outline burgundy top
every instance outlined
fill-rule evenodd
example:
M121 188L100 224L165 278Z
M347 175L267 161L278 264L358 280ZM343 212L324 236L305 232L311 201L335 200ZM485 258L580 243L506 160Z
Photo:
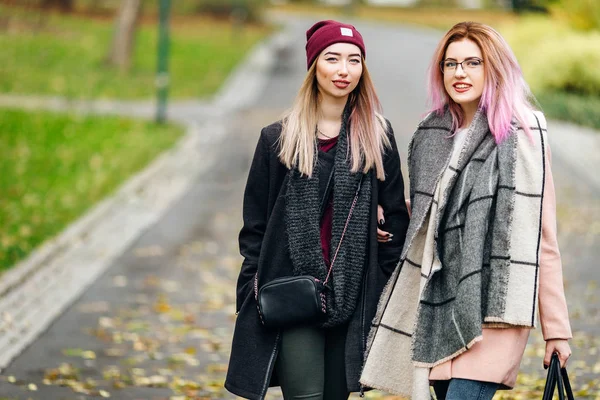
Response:
M320 225L320 235L322 252L326 266L330 267L330 246L332 235L333 211L333 195L331 195L327 202L327 205L323 213ZM336 137L329 139L318 139L319 151L328 152L336 146L338 139L337 135Z

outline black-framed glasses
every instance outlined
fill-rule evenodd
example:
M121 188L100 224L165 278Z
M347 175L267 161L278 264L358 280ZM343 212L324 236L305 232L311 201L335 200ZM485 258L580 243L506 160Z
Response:
M483 64L483 60L479 58L475 57L471 57L466 59L461 62L459 62L453 59L447 59L440 62L440 69L443 73L447 73L454 72L458 67L459 64L464 71L469 70L476 70L480 68Z

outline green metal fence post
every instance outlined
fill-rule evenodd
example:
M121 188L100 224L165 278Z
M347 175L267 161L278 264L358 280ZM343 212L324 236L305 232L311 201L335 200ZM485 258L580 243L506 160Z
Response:
M156 80L157 98L156 121L162 123L166 120L167 99L169 84L168 60L169 56L169 22L170 0L159 0L159 20L158 49L157 71Z

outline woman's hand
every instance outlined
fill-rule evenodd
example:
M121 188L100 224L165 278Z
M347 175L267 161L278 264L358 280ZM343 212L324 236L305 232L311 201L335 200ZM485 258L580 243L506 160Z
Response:
M382 229L378 228L383 225L385 222L383 209L381 205L378 205L377 210L377 220L378 224L377 233L377 239L379 243L386 243L391 241L393 236L394 235L390 233L382 230Z
M567 340L565 339L553 339L546 341L546 348L544 360L543 359L544 368L546 368L550 365L551 357L554 352L558 353L558 357L560 362L561 368L565 367L567 361L571 354L571 350Z
M393 236L394 235L390 233L379 228L381 226L385 223L384 212L382 206L378 204L377 213L377 220L378 224L377 233L377 238L378 242L382 243L386 243L392 241ZM407 199L406 203L407 208L410 218L411 214L410 200Z

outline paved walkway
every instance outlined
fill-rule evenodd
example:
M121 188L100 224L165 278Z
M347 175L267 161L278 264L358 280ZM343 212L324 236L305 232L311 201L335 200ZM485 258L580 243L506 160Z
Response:
M213 103L186 103L171 110L170 116L191 127L184 143L148 170L146 179L136 177L98 217L74 232L75 246L65 239L59 252L38 258L35 271L47 271L30 285L34 271L11 281L4 274L0 280L0 289L9 287L0 300L1 328L0 355L22 353L3 370L0 379L0 399L76 399L110 395L117 399L163 399L232 397L222 389L234 317L234 287L240 263L236 240L241 222L241 198L248 167L260 128L274 120L289 105L304 75L303 34L312 21L297 18L285 19L291 52L281 52L284 35L254 53L256 69L244 64ZM572 367L578 389L591 380L590 392L598 393L598 356L600 316L600 300L597 295L600 219L599 191L597 158L600 136L568 124L550 122L549 126L558 196L559 233L565 268L566 289L576 335ZM393 124L403 160L410 135L424 109L424 70L439 33L356 21L369 47L368 64L388 115ZM530 391L542 376L539 333L532 336L518 390ZM151 117L152 104L78 103L79 109L90 112L130 111L141 117ZM0 104L11 105L33 103L32 99L0 98ZM26 319L13 316L16 307L26 312L38 312ZM35 304L24 304L41 293L51 293L51 297L39 298ZM125 207L124 213L110 216L111 207ZM57 100L36 99L37 105L61 103ZM282 55L275 66L269 63L275 53ZM54 311L47 311L51 302L63 304ZM59 284L70 281L66 286L48 287L50 281ZM31 345L21 352L24 338ZM58 293L71 299L57 301ZM37 333L32 327L43 319ZM271 396L280 397L277 390Z

